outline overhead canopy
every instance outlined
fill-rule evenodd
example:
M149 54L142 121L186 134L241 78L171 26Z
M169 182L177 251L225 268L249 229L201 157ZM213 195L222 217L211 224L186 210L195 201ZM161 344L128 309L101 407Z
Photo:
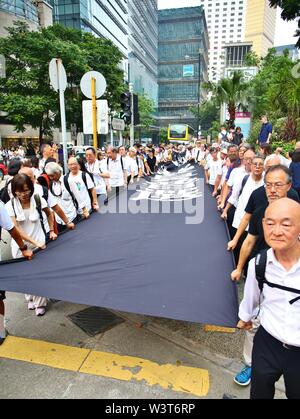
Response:
M121 194L121 213L93 214L89 220L80 223L75 230L62 235L57 241L50 243L45 251L38 252L32 261L22 261L14 263L2 264L0 268L0 289L42 296L71 302L103 307L129 312L181 320L232 327L236 325L238 308L236 287L229 278L233 267L232 255L225 251L228 240L224 223L217 214L215 201L206 186L200 187L197 180L203 174L198 167L187 165L178 170L157 175L154 179L142 181L139 186L140 191L129 191L129 201ZM123 213L128 202L132 212L138 212L138 206L153 205L152 210L156 208L156 213ZM203 221L199 224L186 224L196 219L187 214L192 204L196 204L199 220L204 214ZM174 214L174 208L180 204L184 205L184 212ZM167 215L164 205L171 202L171 213ZM117 202L113 199L107 209L111 210Z

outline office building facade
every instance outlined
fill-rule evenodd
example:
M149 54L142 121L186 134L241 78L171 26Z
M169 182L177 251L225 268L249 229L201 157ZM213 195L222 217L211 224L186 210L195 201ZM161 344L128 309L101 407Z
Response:
M226 65L225 58L225 44L233 44L246 42L252 44L252 50L260 56L265 56L269 48L273 46L274 42L276 19L276 9L270 8L268 0L200 0L201 4L204 8L207 22L210 43L209 56L209 79L215 82L221 79L224 75L224 69Z
M158 72L159 94L159 126L166 126L171 123L187 123L197 130L197 119L194 114L190 111L190 107L197 107L201 83L207 81L208 53L208 35L204 11L202 7L190 7L186 8L159 10L159 59Z
M124 58L122 65L122 69L125 74L126 80L128 76L128 64L127 60L128 54L128 11L127 0L112 0L108 1L102 0L49 0L53 7L54 17L54 21L70 28L79 29L93 34L94 36L109 39L119 48Z
M128 27L129 35L128 42L129 80L133 85L135 93L146 94L154 103L156 108L158 103L158 90L157 77L158 55L158 17L157 0L128 0Z
M5 27L9 27L13 26L13 23L18 20L26 22L31 30L37 30L40 26L44 27L52 24L52 8L48 2L43 0L37 0L33 2L32 0L0 0L0 36L7 36L7 32Z

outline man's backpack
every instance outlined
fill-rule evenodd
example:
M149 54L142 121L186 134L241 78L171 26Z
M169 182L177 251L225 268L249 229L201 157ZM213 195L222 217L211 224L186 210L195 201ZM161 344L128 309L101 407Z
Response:
M124 167L123 158L121 155L120 159L123 172L124 171ZM107 168L109 171L109 164L110 158L107 158ZM138 165L138 160L137 163Z
M10 197L8 191L8 187L11 182L12 179L8 180L5 185L0 191L0 199L5 205L8 201L9 203Z
M267 255L268 249L264 249L258 254L257 255L255 259L255 271L256 277L261 294L262 293L264 285L265 284L272 288L276 288L289 292L300 295L300 290L283 286L276 284L270 282L266 280L265 275L267 260ZM291 305L300 300L300 296L299 296L289 302Z
M69 173L64 176L64 183L65 187L72 198L76 210L78 210L79 206L77 201L75 197L70 188L69 181ZM82 178L90 197L91 205L93 208L93 198L91 190L88 187L86 175L86 172L81 172L82 174Z

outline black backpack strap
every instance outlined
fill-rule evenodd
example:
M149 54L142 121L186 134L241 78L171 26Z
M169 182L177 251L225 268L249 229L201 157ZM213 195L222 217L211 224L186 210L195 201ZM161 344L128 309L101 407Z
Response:
M35 202L36 204L36 208L38 212L41 224L45 237L46 237L47 234L45 228L43 218L42 212L41 199L39 194L35 194L34 197Z
M240 197L248 180L250 176L250 174L249 174L245 175L245 176L242 181L241 189L239 194L239 198Z
M88 188L87 179L87 174L86 172L82 172L82 178L88 192L90 199L92 208L93 206L93 196L91 191L92 190Z
M107 168L109 171L109 156L107 159Z
M267 259L267 249L264 249L256 256L255 261L255 269L256 277L260 291L261 292L262 292L264 284L265 284L272 288L275 288L292 293L300 295L300 290L280 285L281 284L275 284L270 282L266 280L265 276ZM289 302L291 305L298 301L300 301L300 296L299 296Z
M121 159L121 164L123 172L124 170L123 158L122 155L120 159Z
M64 185L66 189L70 195L73 201L75 207L77 211L79 207L79 205L75 197L70 188L69 181L69 173L68 173L63 177Z
M259 254L258 253L255 259L255 271L256 277L260 291L261 292L262 292L265 281L265 275L267 259L267 249L263 249Z

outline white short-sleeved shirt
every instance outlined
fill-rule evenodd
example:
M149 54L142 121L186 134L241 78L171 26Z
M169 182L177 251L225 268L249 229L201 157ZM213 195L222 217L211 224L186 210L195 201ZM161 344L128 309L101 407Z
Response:
M232 226L237 229L238 229L239 226L242 219L245 214L245 209L248 203L250 197L253 191L264 185L264 178L263 178L259 181L254 181L251 175L250 176L246 183L240 196L239 196L237 205ZM247 229L248 231L248 226Z
M25 221L18 221L21 228L25 233L33 239L41 243L45 243L45 237L39 215L34 222L29 219L31 208L23 209L25 217ZM19 248L16 242L12 238L11 244L12 254L13 258L18 258L22 257L22 253ZM6 205L7 211L10 217L15 217L15 212L13 208L12 201L9 201ZM43 209L48 207L47 202L41 197L41 208ZM33 245L29 243L26 243L30 249L34 249Z
M216 160L210 159L207 163L205 167L205 170L209 170L209 183L210 185L214 185L218 174L222 174L222 161L218 159L219 160Z
M92 164L86 163L86 167L89 173L93 174L93 178L97 195L105 194L106 196L106 185L105 181L101 175L101 173L108 173L107 169L107 165L104 160L100 161L98 160L94 160L96 161Z
M136 157L135 159L129 156L127 156L127 163L128 167L127 174L130 175L131 175L132 171L135 177L136 175L137 177L139 168Z
M119 187L124 185L124 174L123 169L124 168L125 171L124 158L123 160L123 168L122 168L121 157L117 156L116 160L108 159L108 164L106 160L107 169L107 173L108 171L110 175L110 180L109 182L111 187Z
M54 207L58 203L57 200L49 190L48 191L48 195L47 204L50 209ZM44 192L42 185L36 184L34 186L34 194L37 194L41 197L39 198L43 198ZM47 217L45 213L45 212L42 213L43 217L43 220L45 228L46 233L48 233L50 230Z
M69 221L70 222L71 222L75 219L77 215L77 211L72 198L71 196L65 187L62 176L61 178L58 182L54 181L53 181L52 185L52 189L55 197L57 200L59 206L61 207ZM65 225L65 224L57 214L55 212L55 218L57 223L61 225Z
M75 176L70 173L68 180L70 189L78 203L79 208L78 209L78 213L82 214L82 210L85 206L89 212L91 209L91 202L88 190L89 190L95 187L94 183L88 173L86 175L87 185L88 189L87 189L82 177L82 172L81 171Z
M0 201L0 227L8 231L12 230L14 227L14 225L10 217L4 204Z

